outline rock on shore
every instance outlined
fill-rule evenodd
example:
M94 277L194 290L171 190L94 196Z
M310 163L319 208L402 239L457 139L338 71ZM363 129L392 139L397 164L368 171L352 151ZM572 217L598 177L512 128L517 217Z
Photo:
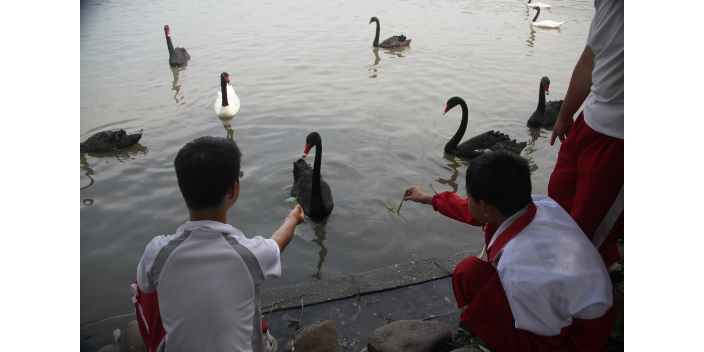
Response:
M367 348L369 352L432 352L445 350L452 342L452 336L450 328L444 323L429 321L404 320L406 321L398 321L384 326L373 331L368 340Z
M320 320L320 321L305 327L296 332L293 338L285 345L284 352L290 352L294 351L294 346L297 352L340 352L338 341L338 337L336 329L332 321L328 320Z

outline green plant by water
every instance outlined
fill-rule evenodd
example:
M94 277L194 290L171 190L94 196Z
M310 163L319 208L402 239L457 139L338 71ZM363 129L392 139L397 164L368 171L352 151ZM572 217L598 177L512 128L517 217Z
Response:
M388 201L385 202L389 205L386 208L389 212L398 214L396 215L399 216L400 216L405 219L408 223L408 220L402 215L400 213L401 208L404 201L403 198L400 204L397 209L393 204L392 204Z

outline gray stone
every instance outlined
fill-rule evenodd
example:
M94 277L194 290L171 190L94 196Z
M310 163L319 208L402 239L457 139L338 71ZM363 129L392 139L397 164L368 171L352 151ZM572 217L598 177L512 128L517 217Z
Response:
M113 345L111 344L100 349L98 352L119 352L120 347L115 345Z
M369 352L427 352L442 351L452 344L452 337L450 328L444 323L428 321L405 320L392 323L377 329L369 336L367 347Z
M119 352L149 352L141 337L138 325L137 320L132 320L127 326L122 333L122 340Z
M337 331L332 321L328 320L321 320L318 322L302 328L295 334L293 339L288 342L284 348L284 352L290 352L294 351L294 346L296 352L340 352Z
M451 276L456 265L469 256L481 253L480 251L471 251L408 262L352 275L348 274L340 277L318 281L314 281L297 285L267 289L261 292L261 306L263 311L276 311L300 307L302 299L304 306L362 295L416 284L441 278Z

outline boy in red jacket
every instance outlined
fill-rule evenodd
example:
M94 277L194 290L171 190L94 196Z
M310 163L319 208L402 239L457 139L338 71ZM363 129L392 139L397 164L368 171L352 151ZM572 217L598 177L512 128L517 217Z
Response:
M549 351L558 350L581 351L598 351L606 348L616 315L611 283L605 266L598 252L567 212L553 200L545 196L531 195L529 162L518 156L502 150L485 154L473 160L467 169L466 182L467 199L462 199L450 191L432 196L426 193L417 185L406 189L403 199L430 205L443 215L474 226L482 226L485 232L486 262L474 256L463 260L455 269L453 276L453 287L458 308L465 308L460 317L461 321L488 344L493 351Z

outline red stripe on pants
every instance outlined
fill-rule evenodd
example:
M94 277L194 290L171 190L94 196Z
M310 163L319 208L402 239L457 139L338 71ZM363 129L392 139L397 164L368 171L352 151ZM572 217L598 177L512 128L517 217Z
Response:
M616 200L624 184L624 140L608 136L593 130L584 122L583 111L573 125L566 140L562 143L555 168L550 178L548 188L548 196L562 206L572 217L591 241L595 233ZM618 238L622 237L624 232L623 211L598 249L607 267L621 259L617 245Z
M137 281L133 282L137 285L137 295L133 298L137 301L134 303L139 330L143 341L149 350L152 352L156 351L165 334L160 314L157 291L148 294L141 291L138 286Z

